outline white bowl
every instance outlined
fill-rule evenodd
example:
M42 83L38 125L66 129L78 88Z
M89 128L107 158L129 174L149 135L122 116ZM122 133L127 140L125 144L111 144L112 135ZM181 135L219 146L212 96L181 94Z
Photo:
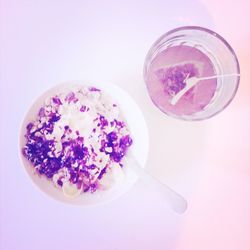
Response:
M71 87L75 85L94 86L99 88L111 96L118 104L127 123L133 139L133 143L129 151L144 168L147 158L149 145L149 137L146 122L140 109L133 99L123 90L117 86L112 84L95 83L78 81L73 81L58 85L48 90L35 100L26 114L22 123L19 135L19 150L20 158L25 170L35 185L42 191L54 199L67 203L78 205L94 205L109 201L120 196L129 190L137 180L137 176L129 166L129 161L124 165L123 169L125 172L125 178L123 182L116 185L111 189L103 191L97 191L94 193L84 193L75 198L66 197L63 193L62 190L54 186L54 184L43 176L39 176L35 171L32 165L22 154L21 150L25 146L26 142L25 136L27 123L35 119L40 108L44 103L45 99L58 93L70 90Z

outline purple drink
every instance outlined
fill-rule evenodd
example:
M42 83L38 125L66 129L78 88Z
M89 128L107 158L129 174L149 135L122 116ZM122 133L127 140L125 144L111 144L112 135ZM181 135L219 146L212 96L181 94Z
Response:
M151 48L146 59L144 69L144 77L150 97L154 103L160 110L169 115L180 119L189 120L200 120L208 118L216 114L225 108L232 100L237 90L239 82L239 66L236 55L228 43L221 37L217 34L209 30L199 27L183 27L170 31L158 39Z
M185 88L186 85L185 80L194 76L199 77L211 76L216 74L212 62L207 56L197 49L186 45L181 45L168 48L157 55L157 57L152 61L151 66L148 72L146 81L149 93L152 99L162 111L170 112L176 115L190 115L204 109L209 104L215 93L217 85L217 80L215 79L206 80L198 82L195 86L188 90L179 100L175 105L171 105L171 99L180 91Z

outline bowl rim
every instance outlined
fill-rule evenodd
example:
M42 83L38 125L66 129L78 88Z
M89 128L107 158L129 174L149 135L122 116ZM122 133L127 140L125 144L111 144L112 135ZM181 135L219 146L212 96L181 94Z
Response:
M51 86L42 91L43 92L39 94L31 101L23 115L21 121L19 125L18 134L18 144L17 142L18 150L18 156L25 173L36 188L47 197L49 197L54 200L61 203L68 205L89 207L102 205L111 202L116 199L119 198L131 190L138 180L138 176L136 179L126 190L127 191L119 192L113 197L106 199L108 200L99 201L95 203L85 203L78 204L68 201L64 201L59 198L57 198L53 195L51 195L40 187L36 182L30 175L30 174L26 168L24 160L25 161L30 164L27 159L23 156L22 151L22 142L24 134L22 133L25 126L25 122L27 121L27 116L31 111L33 106L35 106L37 101L45 95L56 90L61 87L64 88L64 87L81 86L89 86L89 87L93 86L99 88L106 93L105 87L102 90L102 86L107 86L114 87L128 97L133 101L133 105L135 104L140 112L142 117L144 121L144 127L146 130L146 139L147 143L146 148L146 152L143 164L141 164L141 168L145 168L147 162L149 150L150 140L149 132L145 117L141 109L137 103L128 92L118 85L113 83L108 83L104 81L99 81L99 84L97 81L81 80L71 80L65 81ZM118 100L113 96L111 97L118 101Z

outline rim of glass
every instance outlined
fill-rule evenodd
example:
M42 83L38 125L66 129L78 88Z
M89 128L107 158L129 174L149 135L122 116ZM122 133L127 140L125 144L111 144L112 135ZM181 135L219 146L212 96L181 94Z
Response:
M166 37L170 35L179 31L192 30L194 30L206 33L216 38L222 42L229 51L231 54L236 66L236 72L234 73L238 74L235 86L235 88L231 97L220 109L208 116L204 117L196 117L192 118L192 115L184 116L178 116L171 113L169 113L160 108L152 98L148 91L150 98L154 104L155 104L158 109L167 115L174 118L187 121L199 121L208 119L216 115L222 111L231 103L235 96L237 92L239 87L240 77L240 68L238 59L236 54L234 50L228 42L220 35L214 31L210 30L210 29L199 26L183 26L171 30L165 33L158 38L151 46L147 54L146 55L143 68L143 74L145 84L146 82L145 77L147 70L148 59L152 56L151 55L154 51L156 46ZM147 91L148 87L146 83Z

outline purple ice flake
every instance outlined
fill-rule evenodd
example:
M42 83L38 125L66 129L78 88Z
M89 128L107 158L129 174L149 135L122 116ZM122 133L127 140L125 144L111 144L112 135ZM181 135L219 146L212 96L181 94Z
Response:
M39 118L40 117L44 117L45 115L45 111L44 107L41 107L38 113Z
M102 179L103 176L106 172L106 167L104 167L100 172L99 176L98 177L99 180Z
M127 136L123 136L120 140L120 144L119 142L120 146L120 147L124 148L125 147L126 148L130 146L131 146L132 142L132 138L128 135L125 135Z
M84 156L84 152L83 149L79 146L75 146L73 150L75 159L81 160L81 158L82 160Z
M62 187L63 185L63 183L61 179L59 179L58 181L57 179L57 184Z
M96 166L95 164L90 164L92 165L86 167L89 169L93 170L97 167Z
M89 91L95 92L99 91L98 92L102 91L100 89L93 87L89 87Z
M65 102L66 101L69 103L74 102L72 103L76 103L78 100L76 97L74 92L70 92L65 98Z
M108 126L108 122L105 118L104 116L100 116L99 120L100 118L100 122L101 128L105 128L103 127Z
M53 122L52 123L59 121L57 120L60 120L61 116L60 118L60 115L53 114L49 121L49 122Z
M115 123L117 127L119 127L123 128L125 126L124 122L120 121L119 121L115 119L114 122Z
M30 132L30 131L34 125L34 124L30 122L26 127L27 131Z
M80 109L81 112L89 111L89 108L87 106L83 105L82 105Z
M56 96L52 98L52 100L55 104L59 105L63 104L62 103L59 97Z
M96 191L97 189L97 183L94 183L90 184L89 188L90 186L90 190L92 193Z
M115 134L117 133L113 131L108 134L107 135L108 142L112 142L117 140L118 138L117 134Z
M115 151L110 154L111 157L114 161L119 163L122 159L124 156L124 152L123 151L115 152Z

